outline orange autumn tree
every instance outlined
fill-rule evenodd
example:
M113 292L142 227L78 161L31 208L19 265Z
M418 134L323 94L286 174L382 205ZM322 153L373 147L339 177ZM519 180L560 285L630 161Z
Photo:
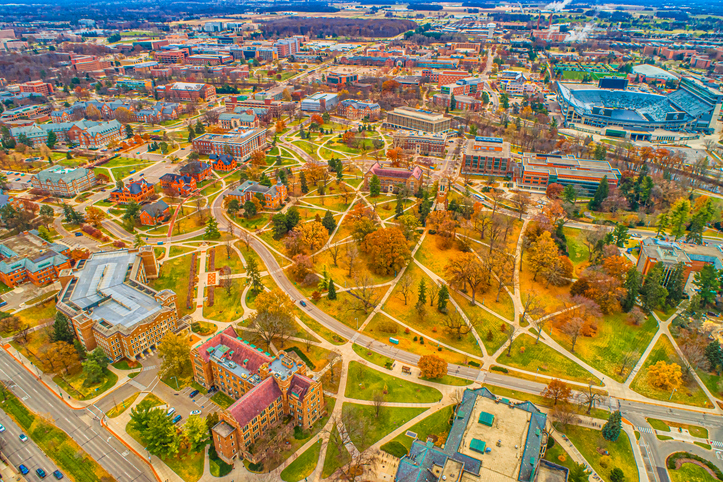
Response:
M425 355L420 358L418 365L419 367L423 378L432 379L437 379L442 377L447 374L447 361L435 355Z
M362 250L374 255L370 257L369 266L372 271L379 274L390 274L398 272L405 266L411 257L411 253L406 239L400 229L396 227L390 227L388 228L381 228L371 233L367 234L362 243Z

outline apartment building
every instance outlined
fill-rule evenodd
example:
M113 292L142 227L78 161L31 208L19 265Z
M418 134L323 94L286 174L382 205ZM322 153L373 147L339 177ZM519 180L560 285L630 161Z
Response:
M445 152L445 148L447 141L447 136L444 134L438 134L432 135L421 132L415 132L401 131L394 134L393 141L394 148L401 148L405 153L429 156L443 157Z
M157 201L149 204L144 204L141 208L141 212L139 218L142 225L147 226L153 226L161 224L170 218L171 214L170 208L166 202L162 200Z
M279 39L274 44L275 49L276 47L278 58L285 58L297 54L300 50L300 43L299 38L295 37L289 37L291 38Z
M338 95L334 93L328 93L318 92L307 97L301 101L301 111L322 112L332 109L338 102Z
M103 148L113 141L121 141L122 125L116 120L108 122L96 122L85 120L74 122L40 124L18 127L10 129L11 136L16 142L29 141L34 148L47 143L49 132L54 132L57 142L62 142L86 148Z
M172 84L156 87L156 92L159 98L174 99L185 101L203 100L209 102L216 100L216 91L215 87L209 84L199 83L176 82Z
M159 51L154 54L155 60L162 64L184 64L189 54L188 49L176 49Z
M91 188L97 183L94 171L81 167L72 168L57 165L48 168L33 175L30 181L33 189L45 191L52 195L62 197L73 197L81 192Z
M9 287L13 288L28 281L37 286L41 286L55 281L58 277L60 271L71 266L70 257L70 248L64 245L56 243L50 243L39 237L37 230L33 230L20 233L0 241L0 281Z
M59 277L62 287L58 297L57 309L68 317L75 335L88 352L99 346L111 360L116 361L125 358L131 360L153 353L168 331L176 333L189 329L190 317L179 318L176 302L176 294L171 290L156 291L148 286L148 281L158 277L159 267L152 246L145 246L138 249L126 249L92 253L88 260L80 260L75 268L63 270Z
M412 193L416 192L424 182L424 173L419 166L415 166L409 169L388 167L383 166L377 161L367 172L364 177L364 189L369 190L369 182L375 174L379 179L381 184L381 191L391 193L398 192L401 188L405 188Z
M622 175L617 168L613 168L609 162L585 159L579 159L572 155L561 155L524 153L520 162L516 162L513 167L514 172L513 179L519 187L540 191L544 191L549 184L556 183L564 186L571 185L575 186L586 195L593 196L601 181L606 178L611 188L617 187Z
M263 128L246 129L236 128L225 134L215 134L207 133L193 140L193 149L200 154L208 155L213 154L230 154L240 163L246 162L255 151L264 149L267 145L266 136L267 130Z
M285 419L304 430L310 429L314 423L326 414L326 406L321 382L307 375L307 367L295 354L281 351L275 356L254 345L240 335L230 326L204 343L192 348L191 357L195 381L208 390L213 387L237 401L227 409L220 411L220 422L212 428L213 443L219 456L228 463L244 458L257 464L265 454L254 451L253 444Z
M370 102L365 102L351 99L347 99L340 102L338 106L338 114L346 118L353 120L360 120L368 117L371 120L375 120L379 118L381 114L381 108L379 104Z
M384 123L384 127L434 133L440 133L445 132L451 129L451 118L428 111L406 107L397 107L392 111L387 113L387 117Z
M154 193L154 185L146 181L145 178L141 178L135 181L131 180L121 187L115 189L110 192L110 201L120 204L127 204L132 202L141 203L149 199Z
M286 186L277 179L277 183L269 187L262 185L255 181L251 181L247 180L237 188L225 194L224 198L229 197L238 200L241 205L255 197L259 193L264 199L264 208L277 209L281 207L288 195Z
M37 81L32 81L21 84L19 84L20 92L33 93L40 94L44 96L48 96L54 93L52 84L44 82L40 80L35 80Z
M47 118L47 117L52 111L52 107L49 105L28 105L6 110L0 114L0 123L18 120L21 119L37 119L40 121Z
M484 175L495 176L508 176L513 174L513 161L510 155L510 144L500 138L477 136L473 142L468 142L465 150L464 159L461 169L462 174Z

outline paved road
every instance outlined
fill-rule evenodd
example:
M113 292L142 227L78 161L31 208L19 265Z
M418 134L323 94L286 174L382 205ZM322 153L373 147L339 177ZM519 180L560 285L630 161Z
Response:
M15 384L12 388L13 393L21 399L32 411L53 420L55 424L77 442L90 456L101 464L119 482L155 482L156 478L148 465L140 458L130 451L108 431L102 427L98 418L91 410L73 410L50 393L47 388L25 369L18 364L5 350L0 350L0 376L4 380L12 380Z
M2 452L16 470L20 464L25 465L33 474L30 479L37 478L34 471L38 468L41 468L49 475L58 468L30 438L25 442L20 441L19 436L23 431L4 411L0 411L0 422L7 429L0 435L1 439Z

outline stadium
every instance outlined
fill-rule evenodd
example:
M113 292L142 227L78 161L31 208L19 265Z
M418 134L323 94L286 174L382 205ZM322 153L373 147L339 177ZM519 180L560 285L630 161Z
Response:
M723 97L723 93L715 89L711 89L692 79L682 79L679 89L667 95L660 95L630 90L597 88L589 85L556 83L556 89L565 127L579 128L583 129L587 126L604 130L603 135L650 141L661 140L660 131L693 132L711 133L717 130Z

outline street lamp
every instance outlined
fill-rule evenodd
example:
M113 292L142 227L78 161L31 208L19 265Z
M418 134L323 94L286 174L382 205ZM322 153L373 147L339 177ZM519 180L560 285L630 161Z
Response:
M670 398L669 396L669 401L671 400L673 395L677 390L677 388L674 388L671 393Z

